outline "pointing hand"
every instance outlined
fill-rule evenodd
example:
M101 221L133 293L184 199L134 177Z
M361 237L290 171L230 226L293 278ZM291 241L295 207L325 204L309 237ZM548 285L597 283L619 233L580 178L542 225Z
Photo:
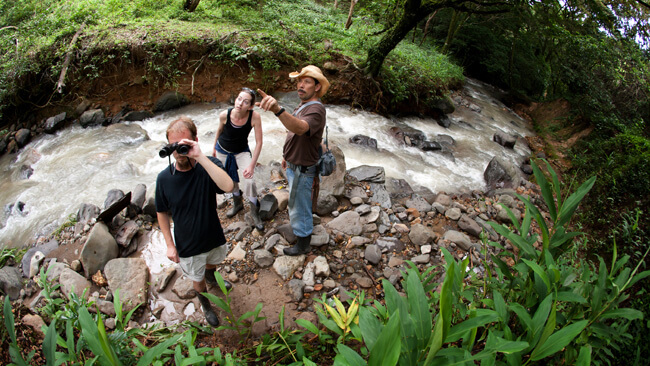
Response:
M263 99L261 101L256 103L256 105L265 111L269 111L269 110L274 113L275 113L279 112L281 108L278 104L277 100L273 97L268 95L263 91L261 89L257 89L257 91Z

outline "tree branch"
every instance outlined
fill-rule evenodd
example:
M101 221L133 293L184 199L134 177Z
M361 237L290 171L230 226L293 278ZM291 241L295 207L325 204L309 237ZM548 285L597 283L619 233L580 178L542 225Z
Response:
M63 94L63 87L65 86L64 82L67 71L71 60L72 52L74 46L78 38L85 26L84 22L80 27L80 28L75 34L68 48L67 54L63 66L56 88L59 94Z

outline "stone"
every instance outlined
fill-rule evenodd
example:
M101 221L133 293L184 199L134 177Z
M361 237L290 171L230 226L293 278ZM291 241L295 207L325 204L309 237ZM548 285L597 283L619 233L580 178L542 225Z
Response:
M414 226L413 224L409 233L409 238L413 244L420 246L426 245L434 242L436 238L436 234L432 230L425 226L421 224L415 224Z
M369 262L375 265L379 263L381 260L381 252L382 254L380 247L377 245L373 244L367 246L364 253L364 258Z
M348 139L350 143L370 148L370 149L377 150L377 140L373 138L364 135L358 134Z
M193 281L185 276L183 275L176 280L172 289L172 292L177 295L181 299L191 299L195 298L197 294L193 287Z
M421 246L420 250L422 254L430 254L432 251L432 245L424 245L422 246Z
M360 198L363 202L368 202L368 196L366 192L362 187L358 186L355 185L347 189L345 193L345 197L351 200L356 197Z
M313 229L311 240L311 245L317 247L324 245L329 243L330 237L325 228L321 225L316 225Z
M328 290L332 289L336 287L336 283L335 281L331 279L326 279L328 280L323 281L323 285L324 289Z
M449 230L443 235L443 239L454 243L463 250L468 251L473 248L480 249L476 244L472 243L470 239L466 234L453 230Z
M391 199L399 199L411 196L414 192L410 185L405 179L387 178L385 184L386 189L390 195Z
M451 220L455 221L459 220L462 214L460 209L456 207L454 207L447 209L445 212L445 217L446 217Z
M156 113L178 108L179 108L190 103L189 98L183 94L176 91L167 91L157 99L154 105L153 112Z
M367 277L359 277L361 278L357 278L356 281L359 285L360 287L365 288L371 288L373 285L373 283L371 279Z
M82 113L79 119L79 124L84 128L101 125L106 121L106 117L102 109L93 109L92 110L88 110Z
M38 245L29 249L23 256L21 260L22 273L24 277L30 278L34 276L30 276L31 269L30 268L32 258L37 252L41 252L45 256L46 256L59 246L59 242L55 238L45 243Z
M44 128L44 132L49 134L53 134L54 133L62 127L65 123L66 116L66 112L63 112L55 116L51 117L50 117L46 120Z
M319 256L314 259L313 263L314 267L314 272L316 276L327 277L330 275L330 267L328 263L326 258L323 256Z
M166 267L157 277L155 283L156 292L160 293L164 291L169 283L176 275L177 271L175 267Z
M254 250L254 255L253 259L254 261L259 267L264 268L271 266L273 264L274 260L272 253L267 250L263 249L257 249L259 250Z
M306 266L300 277L298 272L297 271L296 276L304 281L305 285L310 286L314 286L316 282L315 281L314 263L310 261Z
M393 255L394 256L391 256L388 262L388 266L391 267L397 267L401 266L404 262L404 260L397 257Z
M470 218L467 214L463 214L458 221L458 225L462 230L475 237L479 238L482 231L481 227L474 219Z
M293 279L289 281L288 285L289 293L292 299L297 302L302 300L304 295L303 292L303 288L305 287L305 283L302 280L298 279Z
M131 242L134 236L138 233L139 227L137 223L133 220L130 220L120 227L115 235L115 239L118 245L122 247L127 247Z
M343 233L347 235L359 235L362 233L362 229L360 221L360 217L358 213L353 211L346 211L336 218L332 220L326 224L327 228Z
M110 233L108 227L103 222L97 222L93 227L81 251L80 257L84 270L85 277L88 278L99 270L103 270L107 262L118 257L119 253L118 245L116 241Z
M12 301L19 299L20 295L20 291L22 287L20 270L15 267L7 266L0 268L0 290L5 294L9 296Z
M412 258L411 261L416 264L425 264L429 262L430 260L430 255L428 254L423 254Z
M411 198L411 199L407 200L405 204L407 208L414 208L418 210L419 212L424 213L431 211L432 206L423 198L419 196L415 195Z
M330 150L335 158L336 162L335 170L328 176L321 176L320 187L320 194L327 195L331 195L337 197L344 195L346 187L345 186L346 167L345 158L343 152L337 145L330 141L329 146Z
M19 149L25 146L30 141L31 135L31 131L28 129L25 128L18 130L15 135L15 140Z
M350 203L355 206L357 206L363 204L364 201L363 200L361 197L353 197L350 199Z
M276 273L285 281L291 278L293 274L298 268L302 266L305 260L305 255L300 255L298 256L281 256L277 257L273 264L273 268Z
M515 207L516 203L515 199L512 196L505 194L499 196L498 203L502 204L508 207Z
M67 296L73 293L80 298L83 297L86 299L88 299L90 295L87 290L84 297L84 290L89 289L91 284L85 277L69 268L64 268L59 277L59 282L61 286L61 291Z
M358 213L361 216L370 213L371 207L370 205L366 204L362 204L354 209L354 211Z
M119 296L120 300L123 304L124 311L128 312L136 306L147 302L147 293L149 278L149 271L145 261L141 258L118 258L107 262L104 270L111 292L116 293L119 289Z
M316 212L319 216L325 216L330 215L332 211L336 210L338 206L338 201L333 195L329 194L324 194L322 191L319 195L317 203Z
M405 244L398 239L394 237L382 237L377 239L376 243L382 251L393 252L402 252L405 248Z
M276 234L271 235L266 241L264 247L265 250L270 251L278 244L282 246L287 246L290 244L284 238L281 234L276 233Z
M518 177L511 164L507 163L506 161L495 156L489 163L484 172L484 178L488 187L488 190L492 190L498 188L513 188L519 181Z
M131 204L138 208L139 208L139 212L141 212L146 200L147 190L146 185L144 184L137 184L135 188L133 189L132 193Z
M289 191L286 189L282 189L280 190L276 190L272 192L276 199L278 204L277 208L279 211L283 211L287 208L290 195Z
M124 198L125 197L125 193L121 190L117 189L111 189L107 194L107 196L104 202L104 209L107 209Z
M514 149L515 144L517 140L515 136L509 135L506 133L502 131L497 131L493 136L493 141L494 141L502 146L503 146L510 149Z
M347 246L347 248L361 247L365 245L366 244L371 242L371 240L365 237L359 236L354 236L352 237L351 237Z
M31 259L30 264L29 273L29 277L27 278L31 278L38 274L40 266L43 261L45 257L45 256L42 252L38 251L37 251Z
M278 201L273 194L266 194L260 201L259 216L261 219L267 221L273 218L275 214L278 209Z
M447 207L451 205L452 201L451 197L445 194L441 194L443 193L437 195L434 202L442 205Z
M86 223L98 217L101 211L99 207L92 204L84 203L80 205L80 206L77 212L77 222Z
M385 209L388 209L392 207L392 203L390 195L383 184L370 183L370 188L373 194L369 199L370 202L375 203Z
M348 175L355 178L360 182L364 181L374 183L379 183L383 184L385 181L385 171L383 167L379 166L374 166L362 165L357 167L353 168L348 171Z
M131 111L126 113L122 118L122 120L127 121L141 121L150 118L151 118L155 115L151 112L146 110L141 110L143 111Z
M246 254L246 250L242 247L242 243L240 241L232 250L228 256L226 257L229 259L239 261L243 261L245 258Z

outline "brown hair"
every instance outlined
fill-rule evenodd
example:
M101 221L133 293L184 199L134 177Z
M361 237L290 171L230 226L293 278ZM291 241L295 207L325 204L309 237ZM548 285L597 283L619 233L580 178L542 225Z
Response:
M167 139L170 132L179 132L184 130L188 130L192 135L192 139L196 139L197 135L197 128L193 121L189 117L185 116L181 116L170 123L166 131L166 135Z

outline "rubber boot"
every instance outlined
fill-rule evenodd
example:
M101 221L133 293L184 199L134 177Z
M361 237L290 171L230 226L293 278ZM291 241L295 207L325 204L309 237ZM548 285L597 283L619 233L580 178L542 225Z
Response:
M198 298L202 308L206 320L211 326L215 327L219 326L220 322L216 314L212 308L210 301L202 294L197 294Z
M303 254L306 254L310 252L310 248L311 234L306 237L297 237L297 243L293 246L289 248L284 248L283 251L285 255L290 256L295 256Z
M230 218L236 215L239 211L243 209L243 198L241 195L241 190L239 196L233 196L233 205L229 211L226 214L227 217Z
M250 215L253 220L254 225L257 230L259 231L263 231L264 229L264 225L260 217L259 216L259 206L252 203L250 203Z
M207 284L213 286L217 286L218 288L218 283L215 276L215 271L213 270L206 270L205 279ZM224 279L224 283L226 290L230 290L232 288L232 284L228 281Z

